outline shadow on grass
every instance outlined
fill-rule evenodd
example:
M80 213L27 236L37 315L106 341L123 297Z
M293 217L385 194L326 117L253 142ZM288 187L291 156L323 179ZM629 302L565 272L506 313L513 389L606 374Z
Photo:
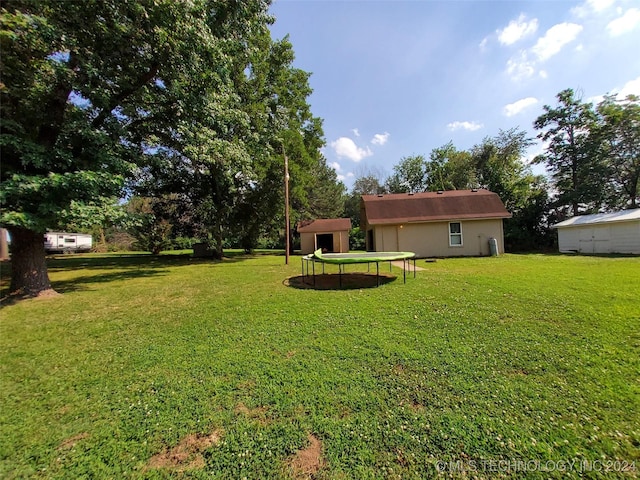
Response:
M165 275L170 271L163 269L139 269L122 270L105 273L78 277L70 280L60 281L52 281L51 284L53 289L57 292L62 294L71 292L88 290L88 285L93 284L106 283L116 281L122 281L137 278L149 277L161 275Z
M116 269L137 268L161 268L186 265L211 264L221 263L221 261L207 258L196 258L188 254L178 255L125 254L89 254L85 255L64 255L52 256L47 258L48 271L64 271L82 269L98 269L103 270L112 268ZM235 262L243 260L240 256L232 258L225 258L224 262Z
M142 253L132 253L128 254L81 254L48 256L46 260L48 273L78 271L78 277L71 279L51 282L53 289L59 293L85 290L87 284L93 284L160 275L166 275L171 267L202 265L215 265L223 263L234 263L246 260L246 256L237 255L230 258L226 257L221 261L208 258L196 258L189 254L154 255ZM3 307L23 298L19 296L14 298L9 293L11 278L11 261L1 263L0 274L0 299Z
M343 273L341 280L339 274L317 274L315 276L304 276L300 275L288 278L283 281L283 285L298 289L333 290L343 290L372 288L393 282L398 278L394 275L381 273L378 280L375 274L365 273Z

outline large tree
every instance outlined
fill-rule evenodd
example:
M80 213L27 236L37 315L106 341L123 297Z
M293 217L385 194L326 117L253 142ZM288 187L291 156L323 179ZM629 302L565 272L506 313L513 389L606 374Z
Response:
M236 102L234 107L218 114L228 118L208 131L186 131L181 139L183 145L168 149L145 170L143 180L139 185L140 192L147 196L174 194L185 195L193 202L195 235L210 244L218 257L222 256L222 247L230 241L248 250L256 247L259 239L280 234L283 224L284 157L288 159L293 220L305 215L325 216L341 209L341 186L332 175L319 151L324 143L321 120L311 114L307 98L311 93L308 73L293 67L294 53L288 38L274 41L266 29L256 30L247 39L252 48L234 55L229 65ZM227 144L219 144L219 138L227 139Z
M534 175L525 160L526 151L532 145L532 141L525 132L515 127L506 131L500 130L496 136L484 138L482 142L471 149L471 156L475 169L475 176L478 187L485 188L498 194L508 210L513 216L505 221L505 245L510 250L527 250L540 246L546 242L547 229L545 223L545 218L548 208L547 182L543 176Z
M414 193L426 191L428 187L428 178L425 169L425 158L421 155L415 155L402 158L398 164L394 165L393 169L393 173L387 180L385 184L387 190L391 193Z
M534 127L541 132L537 136L547 143L546 151L535 160L539 163L544 163L551 175L558 196L556 206L570 206L573 215L598 209L604 201L605 193L606 166L597 153L598 149L589 133L594 129L596 117L592 104L583 102L570 88L557 93L558 106L554 107L547 105L543 107L544 113L535 120Z
M267 1L256 0L240 1L195 0L187 3L170 0L106 0L97 2L9 1L2 2L0 38L2 53L2 83L0 87L0 144L2 148L1 197L2 208L0 224L10 231L12 239L12 291L35 295L50 289L43 249L43 232L61 225L61 213L73 202L79 205L120 194L127 178L163 144L172 155L207 156L209 166L216 172L209 187L216 192L235 180L228 171L242 172L250 157L239 135L248 129L247 114L239 107L239 97L234 91L232 61L252 47L246 39L268 25ZM225 213L216 207L212 213Z
M427 162L425 167L429 191L469 189L475 187L477 183L475 176L475 168L471 154L467 151L457 149L451 141L441 147L433 149Z
M631 95L623 99L618 99L614 96L606 96L602 102L597 105L598 123L592 134L600 147L599 152L601 161L607 165L609 172L610 183L612 191L607 203L610 208L637 208L640 203L640 97Z

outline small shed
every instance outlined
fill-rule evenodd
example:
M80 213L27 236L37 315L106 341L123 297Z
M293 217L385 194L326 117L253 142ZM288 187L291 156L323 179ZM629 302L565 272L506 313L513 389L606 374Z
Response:
M554 225L558 232L559 252L566 253L605 254L612 253L640 254L640 209L631 209L617 212L576 216Z
M322 249L324 253L345 253L349 251L349 232L351 228L351 220L348 218L337 218L333 219L319 219L299 222L297 229L300 235L301 243L301 253L304 254L312 253L318 249Z

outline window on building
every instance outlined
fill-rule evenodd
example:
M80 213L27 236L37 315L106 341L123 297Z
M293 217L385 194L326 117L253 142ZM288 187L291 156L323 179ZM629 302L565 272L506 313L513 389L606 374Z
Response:
M450 222L449 225L449 246L462 246L463 242L461 226L461 222Z

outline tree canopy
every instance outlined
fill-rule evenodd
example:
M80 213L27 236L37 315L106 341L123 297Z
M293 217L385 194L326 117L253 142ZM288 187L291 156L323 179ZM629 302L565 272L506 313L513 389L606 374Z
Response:
M337 185L319 151L324 141L320 119L313 117L305 98L311 93L307 73L292 67L293 51L289 40L272 41L269 30L268 0L231 1L107 0L99 2L7 1L2 3L0 39L2 48L1 121L0 140L3 152L1 225L8 228L13 238L12 290L34 295L50 287L43 255L42 232L63 225L68 209L95 208L98 201L133 193L146 197L176 199L188 205L198 233L221 251L223 236L236 235L253 245L257 229L267 228L281 199L282 153L289 154L294 197L303 209L317 206L308 194L309 183ZM161 203L141 201L139 211L156 210Z

